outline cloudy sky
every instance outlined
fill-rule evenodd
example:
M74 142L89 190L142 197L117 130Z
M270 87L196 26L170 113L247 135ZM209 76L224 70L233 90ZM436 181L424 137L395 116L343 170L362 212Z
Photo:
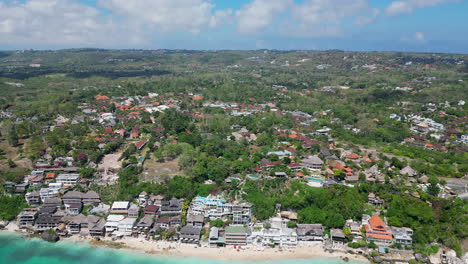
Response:
M83 47L114 48L135 48L156 49L160 48L209 49L325 49L362 50L384 50L446 52L457 52L468 53L468 1L460 0L0 0L0 49L49 49Z

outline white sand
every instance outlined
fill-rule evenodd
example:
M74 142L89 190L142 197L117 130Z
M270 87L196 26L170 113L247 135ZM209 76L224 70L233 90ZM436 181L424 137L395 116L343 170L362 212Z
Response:
M362 256L336 252L334 253L325 252L321 243L299 246L295 248L283 248L282 250L278 248L257 248L252 245L243 247L238 251L231 246L223 248L218 248L200 247L190 244L186 244L174 242L158 241L148 241L144 239L130 237L114 241L124 244L126 248L133 250L150 254L172 256L196 257L225 260L245 260L249 261L264 260L293 259L324 258L342 258L347 257L351 259L367 262L367 259ZM64 241L77 242L88 242L93 239L89 237L84 238L82 237L74 236L72 237L63 239ZM113 241L109 238L102 238L101 240L107 242Z

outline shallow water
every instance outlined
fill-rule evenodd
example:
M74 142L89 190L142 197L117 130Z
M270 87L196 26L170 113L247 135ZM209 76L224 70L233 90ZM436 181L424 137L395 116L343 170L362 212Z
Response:
M50 243L37 239L26 239L17 234L5 233L0 233L0 263L11 264L23 263L38 264L119 264L123 263L142 264L224 264L247 264L255 263L262 264L346 264L342 260L333 258L325 259L300 259L269 261L257 261L253 262L247 261L228 261L204 259L200 258L172 257L167 257L141 254L124 250L116 250L99 247L92 247L88 244L84 243L68 243L64 242L54 243ZM347 264L361 264L361 262L352 261Z

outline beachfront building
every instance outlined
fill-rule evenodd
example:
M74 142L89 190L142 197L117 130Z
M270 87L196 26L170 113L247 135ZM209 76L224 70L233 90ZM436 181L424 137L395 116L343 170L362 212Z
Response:
M138 223L135 227L136 230L141 233L145 233L149 231L150 231L154 224L154 216L152 215L145 215Z
M206 197L198 196L193 200L189 209L189 215L201 215L211 220L220 219L231 217L233 220L233 224L245 224L249 223L252 215L252 205L248 203L227 203L225 199L223 199L221 195L210 195Z
M274 217L267 221L270 228L254 229L252 230L251 241L259 243L263 245L275 245L283 247L293 247L297 245L298 240L298 236L295 230L286 226L289 220L278 217Z
M111 233L116 230L118 229L118 225L120 221L121 221L126 217L122 215L109 215L105 224L105 229L106 233Z
M106 229L105 226L106 222L104 219L100 219L97 223L90 227L89 228L89 234L92 236L105 236Z
M237 226L229 226L225 228L225 235L224 237L225 245L247 245L248 239L250 235L250 231L249 229L245 227L240 225L235 225Z
M209 243L210 247L224 247L225 245L225 237L221 236L221 231L220 229L216 227L212 227L210 231L209 238Z
M339 242L344 243L345 239L345 235L343 231L344 230L338 229L331 229L330 232L331 240L335 242Z
M50 215L40 215L36 221L35 226L36 231L39 231L54 230L58 227L61 222L61 220L62 216Z
M132 234L134 226L135 226L136 222L137 219L135 218L128 217L118 222L117 228L118 230L113 232L113 234L111 235L118 237L126 236L130 236Z
M183 243L198 244L200 239L201 229L200 227L196 227L189 225L182 227L178 233L178 237L179 241Z
M324 229L322 224L297 224L297 229L298 241L323 241L323 233Z
M393 233L389 230L387 226L379 216L376 214L371 217L367 215L363 215L362 222L366 232L366 241L368 242L372 241L376 243L383 244L389 244L393 243Z
M67 228L67 232L71 234L81 234L85 235L89 234L89 228L94 226L95 225L99 222L101 218L97 216L93 215L90 215L86 216L82 214L77 214L79 215L71 216L67 216L63 218L64 222L68 223L66 227Z
M33 226L34 224L34 222L38 216L38 210L35 208L26 208L21 211L21 213L17 216L18 226L20 228L29 228Z

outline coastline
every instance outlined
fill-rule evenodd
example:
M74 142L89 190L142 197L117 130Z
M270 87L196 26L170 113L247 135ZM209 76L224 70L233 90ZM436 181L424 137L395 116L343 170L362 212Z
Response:
M211 260L232 261L260 261L312 259L338 259L342 260L346 258L350 260L362 263L370 263L364 256L341 252L335 252L331 253L324 250L321 243L313 243L305 245L299 245L295 248L265 248L259 249L252 245L245 246L238 251L231 246L220 248L201 247L191 244L187 244L175 242L147 240L140 238L128 237L114 241L110 237L101 238L97 240L89 236L84 237L77 235L67 237L62 237L58 243L72 243L85 244L97 248L99 247L117 250L124 250L139 254L144 254L148 256L183 258L199 258ZM6 232L19 234L27 237L30 233L19 231L14 223L10 223L0 232Z

